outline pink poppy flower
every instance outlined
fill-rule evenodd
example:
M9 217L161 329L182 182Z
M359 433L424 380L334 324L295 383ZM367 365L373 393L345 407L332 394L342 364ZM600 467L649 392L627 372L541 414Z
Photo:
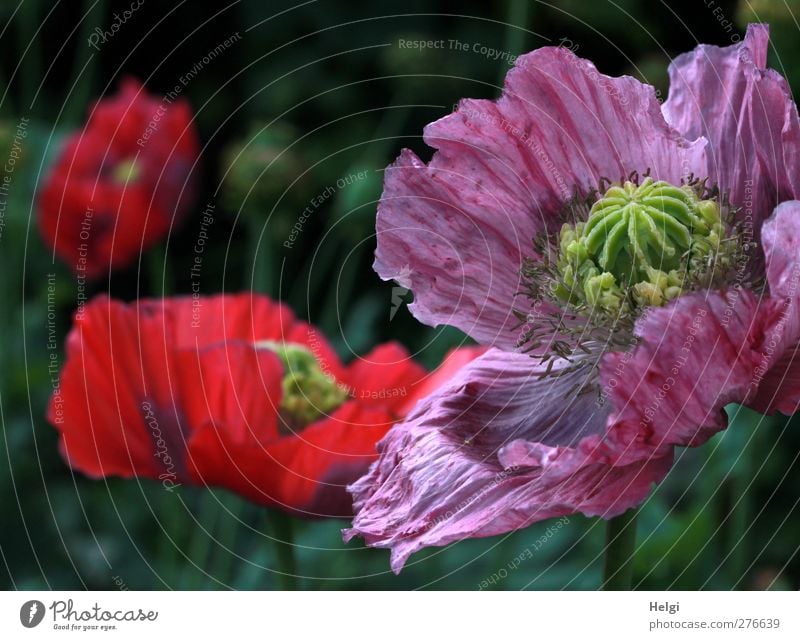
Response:
M357 514L345 537L362 536L370 546L390 548L395 572L420 548L517 530L542 519L574 513L611 518L641 503L672 466L674 446L697 446L727 425L723 406L735 401L765 412L793 413L800 399L800 368L794 358L800 336L799 294L800 260L800 122L785 79L766 67L768 27L751 25L743 42L724 48L703 45L672 62L669 100L660 106L653 88L630 77L607 77L565 48L544 48L520 57L508 75L499 100L462 100L455 112L426 127L424 141L437 150L428 164L406 149L387 171L378 214L376 272L414 291L413 314L424 323L454 325L490 349L427 398L380 442L381 457L352 488Z

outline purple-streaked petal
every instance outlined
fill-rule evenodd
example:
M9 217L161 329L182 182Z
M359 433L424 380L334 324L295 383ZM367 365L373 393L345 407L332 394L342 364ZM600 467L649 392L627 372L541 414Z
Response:
M744 42L723 48L702 44L693 51L680 56L670 65L670 92L663 110L668 121L688 138L703 136L708 140L709 178L729 194L732 204L740 209L737 215L758 241L762 222L779 202L796 197L800 188L800 124L796 107L786 80L774 70L765 69L770 30L767 25L749 25Z
M800 276L800 201L793 200L781 203L764 225L762 239L766 263L766 272L770 295L774 298L782 300L787 304L796 305L800 304L800 286L798 282Z
M668 445L698 446L728 424L723 407L731 402L746 403L754 397L759 385L759 368L770 366L765 354L767 339L778 318L776 306L771 299L759 300L752 292L744 290L687 294L666 307L652 309L637 323L637 332L642 342L630 352L612 352L603 357L601 369L603 387L614 409L609 419L609 429L598 451L607 451L611 459L622 462L640 458L650 450L659 450Z
M765 351L773 363L760 382L758 395L752 404L753 408L763 413L772 413L777 410L786 415L794 414L800 404L800 201L788 201L779 205L773 214L764 224L762 239L766 260L766 272L770 293L780 311L779 318L766 339Z
M586 369L541 378L544 368L528 356L493 349L463 368L450 382L418 405L407 421L394 427L379 445L381 457L351 489L357 514L345 537L363 536L370 546L392 548L392 569L399 571L411 553L428 546L440 546L466 538L488 536L516 530L540 520L576 512L612 517L645 500L653 482L661 481L671 465L672 450L663 451L659 457L614 467L577 448L581 441L604 430L608 410L598 400L596 389L581 385L587 381Z
M590 62L578 58L566 48L548 47L520 57L507 77L500 100L462 100L456 112L426 127L424 140L437 151L428 165L407 149L387 171L377 220L378 244L374 268L384 280L395 280L414 291L415 301L410 310L425 324L452 324L482 343L509 349L515 344L517 320L511 311L521 287L520 270L522 258L533 254L532 238L538 231L558 232L557 215L572 196L596 188L601 177L617 180L635 171L674 182L706 168L705 141L688 142L666 124L652 88L629 77L613 78L600 74Z

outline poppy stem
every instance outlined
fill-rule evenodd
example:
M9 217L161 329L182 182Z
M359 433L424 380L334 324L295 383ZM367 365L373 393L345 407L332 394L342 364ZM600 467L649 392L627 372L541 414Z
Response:
M529 24L529 8L533 4L523 0L510 0L507 16L507 26L505 34L504 50L513 55L517 55L526 51L526 31L525 27ZM498 82L499 86L503 85L504 79L508 69L500 66L500 76Z
M82 43L87 42L88 46L77 47L73 61L73 68L71 76L73 84L73 90L64 109L62 123L74 126L79 122L94 90L98 64L99 40L95 30L101 30L107 14L108 0L83 0L83 18L78 42ZM93 36L98 43L92 44Z
M210 492L203 496L198 515L192 517L193 523L191 540L187 554L189 558L196 566L196 572L185 572L183 576L185 581L184 589L192 590L202 588L204 579L208 577L206 574L212 542L217 543L216 534L216 529L221 516L222 508L218 498Z
M298 590L298 579L294 551L295 547L293 539L293 520L290 516L276 509L270 509L267 515L267 525L268 535L271 539L275 552L276 566L273 570L278 589L286 591Z
M37 84L44 71L42 56L43 47L41 43L44 38L42 32L37 32L43 19L41 2L36 0L32 2L26 2L19 5L19 17L15 20L17 27L17 44L22 56L20 60L21 70L18 82L17 95L22 95L22 103L19 107L19 112L26 113L32 109L36 94Z
M723 444L728 450L729 459L733 460L730 476L726 483L730 487L722 512L726 514L720 525L727 537L727 553L723 561L728 566L731 584L736 588L740 588L747 578L748 566L752 558L749 532L753 525L752 502L753 485L758 474L754 461L754 451L760 451L762 456L764 450L756 445L760 434L777 423L778 418L758 414L739 405L730 405L727 409L729 420L729 425L723 437Z
M631 509L608 521L606 527L606 541L602 590L630 590L632 586L633 570L633 559L636 541L636 518L638 513L638 509Z
M162 298L168 296L171 290L172 275L169 267L168 258L168 245L166 241L151 248L147 253L147 266L149 273L150 296L157 298Z
M223 510L217 538L220 549L214 553L216 560L214 567L214 573L220 581L227 581L230 585L237 576L232 574L231 567L236 556L236 548L240 533L246 528L253 530L250 526L246 524L248 504L233 494L222 497Z
M275 296L277 292L274 283L276 279L276 251L269 229L264 221L253 211L244 211L240 214L246 216L244 226L249 242L248 262L245 267L245 289L258 293Z

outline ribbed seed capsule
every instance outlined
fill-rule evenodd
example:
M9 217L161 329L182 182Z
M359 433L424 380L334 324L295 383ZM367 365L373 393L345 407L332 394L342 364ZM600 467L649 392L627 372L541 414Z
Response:
M662 305L682 292L684 280L691 275L692 268L715 258L725 235L719 204L714 200L700 200L690 186L676 186L647 177L639 184L627 181L620 185L613 185L592 205L587 221L573 225L563 225L558 266L561 277L555 289L564 299L615 313L630 296L639 305Z

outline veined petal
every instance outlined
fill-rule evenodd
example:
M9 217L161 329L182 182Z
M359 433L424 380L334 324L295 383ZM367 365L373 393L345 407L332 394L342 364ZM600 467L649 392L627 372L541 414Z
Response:
M791 416L800 402L800 201L789 201L781 204L763 226L763 244L769 296L757 297L753 292L740 289L683 296L667 307L651 310L636 328L643 343L628 353L611 353L605 357L602 368L603 383L615 410L609 420L610 428L603 442L613 449L612 457L630 460L646 455L649 449L678 444L688 446L700 445L728 424L723 407L730 402L742 403L763 413L778 411Z
M463 367L487 351L487 347L477 346L464 346L451 349L437 368L417 381L414 385L411 393L400 409L400 414L404 416L411 412L417 403L431 394L441 386L450 382L457 372Z
M709 142L708 153L710 181L729 194L732 204L739 208L738 216L746 229L758 242L761 224L780 201L797 197L800 189L800 120L786 80L774 70L765 69L770 30L766 24L749 25L744 42L723 48L702 44L693 51L680 56L670 65L670 92L663 108L666 119L684 135L690 138L704 136Z
M381 457L351 489L357 514L345 537L363 536L369 545L392 548L392 568L398 572L410 554L423 547L444 545L464 538L488 536L519 529L540 520L576 512L611 517L644 500L653 482L661 480L671 464L671 450L651 459L616 468L577 448L582 440L604 429L607 411L597 400L597 394L580 385L587 379L585 370L540 378L545 368L536 366L532 357L492 349L462 369L453 380L420 404L405 422L394 427L379 445Z
M788 201L779 205L773 214L764 224L762 239L765 254L767 279L771 296L780 310L778 319L770 331L764 350L770 361L771 366L763 375L757 395L752 404L753 408L763 413L772 413L777 410L786 415L794 414L800 404L800 201Z
M502 97L496 101L463 99L456 112L426 127L424 140L437 151L428 165L407 149L387 171L377 220L378 244L375 267L380 276L413 290L415 301L410 310L422 323L455 325L483 344L512 349L517 337L513 327L519 323L512 310L521 287L520 268L524 257L534 255L531 239L538 231L558 232L558 214L575 194L587 194L604 177L616 180L636 171L675 183L706 168L704 141L689 143L665 122L652 88L629 77L613 78L599 74L593 65L564 48L547 47L521 57L507 76Z
M670 445L697 446L728 425L723 408L731 402L748 404L757 393L761 375L772 366L765 347L779 317L779 310L773 300L757 298L751 291L731 290L721 292L713 291L682 296L668 306L650 310L639 322L635 329L642 342L630 352L611 352L602 359L601 374L603 386L613 407L608 430L601 443L596 443L598 452L608 447L609 458L621 462L644 458Z

